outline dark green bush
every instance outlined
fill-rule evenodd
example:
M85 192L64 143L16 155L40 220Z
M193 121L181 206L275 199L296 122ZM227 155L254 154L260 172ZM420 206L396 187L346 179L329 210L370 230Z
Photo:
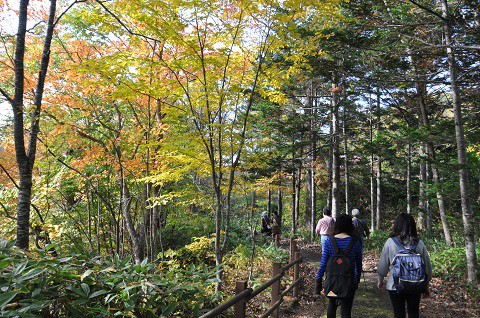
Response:
M145 262L136 265L129 259L121 260L117 258L112 260L92 259L78 255L57 259L42 251L27 253L18 250L11 244L0 246L0 316L5 317L140 317L170 317L174 316L189 317L197 317L207 308L215 307L213 291L215 281L215 269L211 270L204 266L190 266L184 269L178 267L156 273L156 264Z

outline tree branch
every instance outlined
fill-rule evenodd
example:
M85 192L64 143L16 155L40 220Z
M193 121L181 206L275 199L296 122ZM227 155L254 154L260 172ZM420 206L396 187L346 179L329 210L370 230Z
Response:
M446 19L440 14L427 7L420 4L415 1L411 0L409 0L409 2L415 5L425 11L433 15L441 20L445 22L448 22L448 20Z

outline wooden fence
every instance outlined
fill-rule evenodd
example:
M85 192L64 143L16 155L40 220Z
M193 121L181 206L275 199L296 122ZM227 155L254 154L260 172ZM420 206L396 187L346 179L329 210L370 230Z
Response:
M258 317L265 318L270 316L275 317L279 317L278 309L283 301L283 299L288 293L293 292L293 297L298 299L298 289L303 279L300 275L300 264L302 260L296 244L296 240L290 239L290 263L282 268L280 263L273 263L272 270L272 279L258 287L257 289L247 288L247 281L244 280L236 282L235 296L200 317L205 318L216 317L234 305L234 318L245 318L247 303L252 299L271 286L271 306L266 312ZM293 283L281 293L281 280L287 271L293 269Z

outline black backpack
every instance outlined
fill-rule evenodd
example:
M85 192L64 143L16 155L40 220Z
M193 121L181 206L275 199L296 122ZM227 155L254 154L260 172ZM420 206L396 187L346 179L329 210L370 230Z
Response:
M338 246L334 237L330 235L330 240L334 248L334 255L329 258L326 267L326 276L324 284L324 292L327 297L335 299L342 299L351 297L357 286L355 279L355 270L351 261L347 255L355 243L356 239L353 237L347 246L344 251L339 251Z
M403 246L397 237L392 237L393 240L400 250L398 252L392 260L392 274L396 291L401 294L414 293L423 293L427 290L428 282L428 278L426 274L425 263L421 254L417 253L415 250L417 245L416 244L407 248Z

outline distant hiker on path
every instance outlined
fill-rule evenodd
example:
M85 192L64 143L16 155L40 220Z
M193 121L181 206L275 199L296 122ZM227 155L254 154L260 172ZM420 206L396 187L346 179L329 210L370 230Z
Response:
M327 236L316 278L316 293L319 295L324 287L324 295L329 298L329 302L327 310L327 318L336 318L337 307L341 306L341 317L347 318L351 317L352 308L355 292L359 285L362 268L362 247L360 242L356 237L356 232L350 215L342 214L335 220L333 236ZM325 283L323 286L323 275L326 274Z
M321 236L321 240L322 250L323 252L325 242L328 237L328 236L333 234L334 225L335 221L334 220L331 216L331 212L328 208L324 208L322 212L323 212L323 218L320 219L317 224L316 229L316 234L320 236Z
M408 318L414 318L419 317L419 306L422 293L425 297L429 297L428 281L432 276L432 265L424 242L418 238L416 226L414 218L410 214L402 213L395 220L393 230L390 236L384 245L379 263L377 268L378 276L378 288L381 289L385 286L384 279L389 272L390 274L386 284L386 288L389 292L395 318L406 318L405 304L407 305ZM402 279L401 275L411 275ZM409 268L402 272L401 268ZM407 284L402 282L410 282Z
M262 212L261 225L261 233L265 234L265 235L269 236L272 234L271 225L270 226L271 221L267 211L263 211L265 212Z
M362 244L363 246L365 238L369 239L370 231L367 224L365 220L361 219L361 215L360 210L356 208L352 210L353 222L354 225L357 231Z

